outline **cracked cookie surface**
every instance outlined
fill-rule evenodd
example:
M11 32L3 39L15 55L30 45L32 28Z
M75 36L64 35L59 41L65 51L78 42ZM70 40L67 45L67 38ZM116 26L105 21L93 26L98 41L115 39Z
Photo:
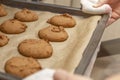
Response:
M44 40L40 39L41 40L37 39L27 39L23 41L19 44L18 49L18 50L20 53L21 54L24 56L31 57L39 59L42 58L47 58L51 56L52 56L53 49L51 45L51 44Z
M66 28L70 28L75 26L76 25L76 21L75 20L72 16L66 13L65 14L57 15L54 16L49 19L48 20L47 22L53 25L60 26L62 26Z
M9 39L8 37L1 33L0 34L0 47L4 46L8 43Z
M12 19L8 20L4 22L0 25L0 31L4 32L2 33L13 34L17 34L21 33L25 31L27 27L27 25L15 19Z
M38 15L34 12L31 10L25 8L23 9L20 11L19 11L16 13L15 14L14 18L20 20L18 21L26 22L30 22L38 20Z
M64 28L61 26L55 26L51 25L47 27L40 30L38 34L39 37L46 40L54 42L60 42L64 41L68 39L68 35Z
M6 16L8 14L3 5L1 3L0 5L0 17Z
M11 58L6 62L5 67L5 71L10 74L23 78L32 74L42 69L41 65L39 63L36 59L25 57L13 57Z

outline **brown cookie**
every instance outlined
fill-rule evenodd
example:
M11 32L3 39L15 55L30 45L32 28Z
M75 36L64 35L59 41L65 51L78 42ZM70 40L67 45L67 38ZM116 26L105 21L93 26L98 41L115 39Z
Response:
M32 58L22 57L13 57L7 61L5 65L5 70L6 72L19 77L23 78L32 74L42 69L41 66L37 60Z
M43 58L47 58L51 56L53 51L52 47L49 43L44 40L31 39L27 39L23 41L19 44L18 49L18 51L23 55L28 57L39 58L37 59Z
M8 37L0 33L0 47L1 47L7 44L9 40Z
M38 15L34 12L25 8L26 9L22 9L24 10L18 12L15 14L15 18L21 21L26 22L30 22L38 20Z
M11 20L8 20L4 22L0 25L0 31L1 31L8 34L16 34L24 32L26 30L27 26L23 23L19 21L14 19L9 19Z
M65 28L70 28L75 26L76 24L76 22L74 18L70 15L66 13L61 15L56 15L49 19L47 22L53 25L67 27Z
M0 5L0 17L6 16L7 14L7 13L3 6L2 5L1 3Z
M40 30L38 34L39 37L46 40L54 42L59 42L67 40L68 36L67 32L66 32L62 26L58 26L60 27L51 25L45 28Z

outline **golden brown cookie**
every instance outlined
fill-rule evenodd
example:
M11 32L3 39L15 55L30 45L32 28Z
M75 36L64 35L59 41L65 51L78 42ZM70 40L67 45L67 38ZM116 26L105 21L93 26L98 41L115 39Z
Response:
M0 17L6 16L7 14L7 13L3 6L2 5L1 3L0 5Z
M30 22L38 20L38 15L34 12L25 8L23 10L16 13L14 18L15 18L21 21L26 22Z
M56 15L49 19L48 20L47 22L53 25L67 27L65 28L70 28L75 26L76 24L76 22L74 18L70 15L66 13L61 15Z
M15 19L11 19L9 20L8 20L4 22L0 25L0 31L1 31L8 34L16 34L24 32L26 30L27 26L23 23Z
M66 32L62 26L58 26L60 27L51 25L45 28L40 30L38 34L39 37L46 40L54 42L59 42L67 40L68 36L67 32Z
M8 37L0 33L0 47L1 47L7 44L9 40Z
M53 51L52 47L49 43L44 40L31 39L27 39L23 41L19 44L18 49L18 51L23 55L28 57L39 58L37 59L43 58L47 58L51 56Z
M32 74L42 69L41 66L37 60L32 58L22 57L13 57L7 61L5 65L5 70L6 72L19 77L23 78Z

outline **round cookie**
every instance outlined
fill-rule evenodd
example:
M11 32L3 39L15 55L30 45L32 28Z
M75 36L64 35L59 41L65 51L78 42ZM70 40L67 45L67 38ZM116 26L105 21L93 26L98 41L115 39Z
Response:
M39 37L46 40L54 42L61 42L67 40L68 36L67 32L66 32L62 26L58 26L60 27L51 25L45 28L40 30L38 34Z
M7 44L9 40L8 37L0 33L0 47L1 47Z
M23 8L23 10L16 13L14 18L15 18L21 21L26 22L30 22L38 20L38 15L34 12L25 8L24 10Z
M37 60L32 58L22 57L13 57L7 61L5 65L5 70L6 72L19 77L23 78L32 74L42 69L41 66Z
M70 15L66 13L61 15L56 15L49 19L48 20L47 22L53 25L60 26L62 26L66 28L70 28L75 26L76 24L76 22L74 18Z
M23 41L19 44L18 49L18 51L24 56L36 58L38 59L43 58L47 58L51 56L53 51L52 47L49 43L44 40L31 39L27 39Z
M3 6L2 5L1 3L0 5L0 17L6 16L7 14L7 13Z
M9 20L8 20L4 22L0 25L0 31L1 31L8 34L18 34L24 32L26 30L27 26L23 23L15 19L11 19Z

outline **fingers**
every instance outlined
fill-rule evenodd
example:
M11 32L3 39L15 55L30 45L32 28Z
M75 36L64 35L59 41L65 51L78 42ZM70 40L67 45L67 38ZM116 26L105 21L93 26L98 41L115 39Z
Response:
M68 74L66 71L61 70L57 70L54 75L54 80L67 80Z
M111 17L115 19L116 20L120 18L120 13L118 13L118 12L113 10L112 15Z
M112 12L111 18L109 19L106 25L108 26L114 22L118 19L120 18L120 15L117 13L116 12Z
M110 76L106 79L104 80L119 80L120 78L120 73Z
M106 26L108 26L112 24L112 23L116 21L114 18L110 18L107 23Z
M54 80L92 80L85 77L79 75L75 75L65 72L67 71L61 70L57 70L54 75Z

